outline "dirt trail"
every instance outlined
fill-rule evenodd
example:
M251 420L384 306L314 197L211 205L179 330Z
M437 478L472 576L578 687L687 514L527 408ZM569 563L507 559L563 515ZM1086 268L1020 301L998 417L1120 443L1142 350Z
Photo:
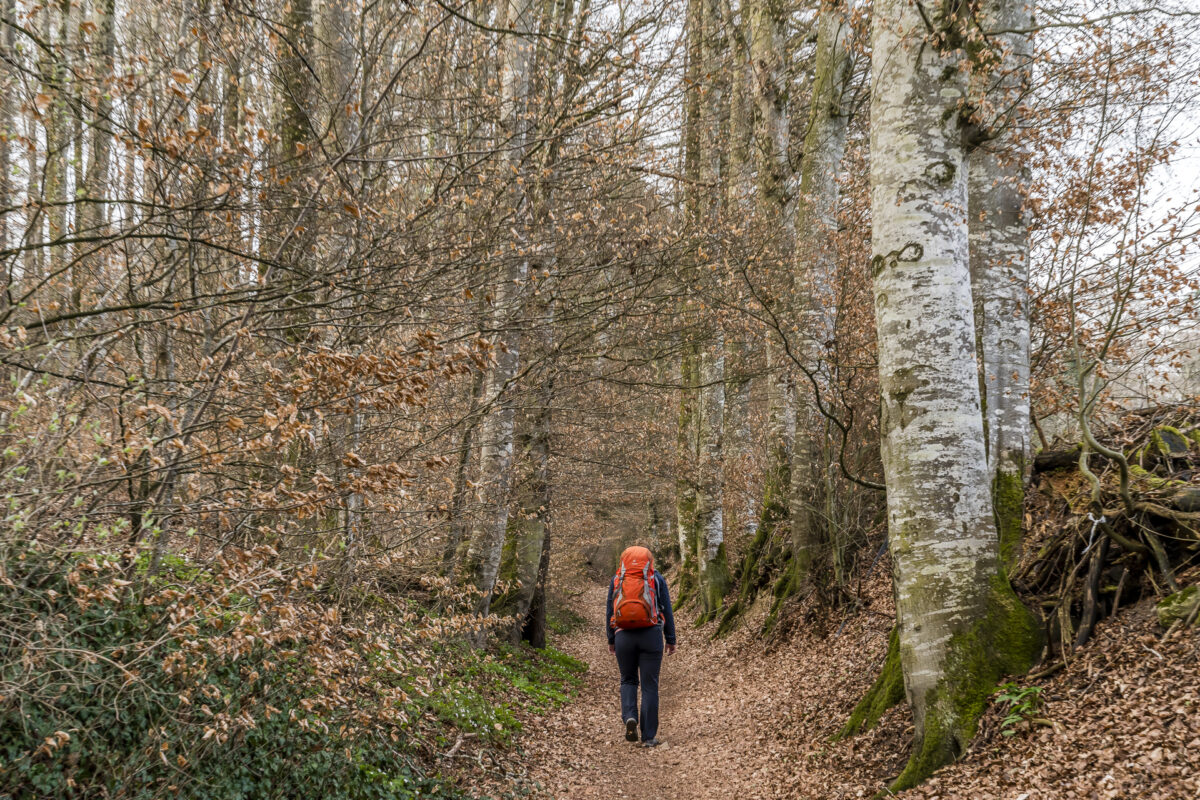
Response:
M821 622L820 618L794 619L791 634L764 656L755 619L727 638L711 639L712 626L695 629L688 614L677 615L680 650L663 662L660 748L646 750L625 742L619 713L618 674L603 633L603 588L590 591L579 603L588 624L554 644L591 665L577 699L557 712L531 721L520 742L513 772L518 793L543 798L661 798L665 800L848 800L871 797L902 769L913 731L906 707L894 708L872 732L836 743L830 741L869 684L882 661L891 624L889 583L882 577L868 587L869 612ZM1195 678L1200 660L1200 631L1176 631L1163 637L1150 600L1098 625L1094 640L1069 665L1043 684L1044 715L1054 726L1025 726L1012 738L1000 735L1001 708L991 708L968 758L937 773L928 783L901 795L912 800L1108 800L1200 798L1200 695Z
M679 652L664 659L661 681L660 734L663 744L657 748L641 748L624 741L618 694L619 679L615 659L608 651L603 630L604 588L589 592L580 608L587 615L587 624L556 645L591 665L579 697L562 711L534 724L522 740L532 785L541 787L541 796L559 798L655 797L664 800L773 796L759 793L754 777L769 754L756 744L756 733L764 730L761 710L771 705L768 698L754 695L751 683L726 678L733 665L727 648L703 635L694 636L685 618L679 618Z

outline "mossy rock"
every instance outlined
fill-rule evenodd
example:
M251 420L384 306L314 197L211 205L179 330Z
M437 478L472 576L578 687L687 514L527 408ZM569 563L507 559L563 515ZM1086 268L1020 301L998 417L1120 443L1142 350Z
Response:
M1176 621L1184 621L1195 612L1196 608L1200 605L1200 588L1194 585L1166 597L1157 604L1156 611L1160 625L1165 628L1170 628Z

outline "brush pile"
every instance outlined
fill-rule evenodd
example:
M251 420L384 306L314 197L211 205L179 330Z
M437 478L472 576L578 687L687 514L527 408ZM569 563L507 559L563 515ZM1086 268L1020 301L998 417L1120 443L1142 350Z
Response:
M1117 456L1107 457L1091 451L1082 462L1080 447L1045 450L1034 459L1034 481L1027 508L1027 538L1010 575L1021 594L1037 602L1049 634L1044 661L1052 671L1062 665L1059 658L1087 642L1097 621L1147 596L1165 596L1161 618L1167 625L1195 623L1194 592L1180 592L1180 576L1200 560L1200 408L1193 406L1157 407L1127 414L1096 436Z

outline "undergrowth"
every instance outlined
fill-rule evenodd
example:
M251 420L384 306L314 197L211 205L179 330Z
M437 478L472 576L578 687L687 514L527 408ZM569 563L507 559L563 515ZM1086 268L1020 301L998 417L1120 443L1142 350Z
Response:
M439 773L439 755L466 735L488 744L505 744L520 727L522 715L544 712L567 701L586 666L560 653L512 646L473 648L462 639L472 623L461 617L414 614L404 597L381 609L350 614L325 597L319 565L287 567L267 548L238 552L204 567L173 557L151 578L144 553L118 555L62 551L9 542L0 548L0 798L204 798L208 800L308 797L373 800L460 796L452 777Z

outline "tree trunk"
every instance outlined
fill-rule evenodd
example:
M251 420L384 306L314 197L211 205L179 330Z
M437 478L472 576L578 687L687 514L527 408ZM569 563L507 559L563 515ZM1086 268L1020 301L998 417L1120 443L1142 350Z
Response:
M680 572L677 602L682 606L697 586L699 569L696 546L697 536L697 487L695 479L698 447L698 426L697 387L699 382L697 349L695 343L689 339L684 345L680 361L680 396L676 443L676 487L675 491L676 521L680 554Z
M311 202L306 191L308 165L312 162L314 87L309 67L313 59L314 21L312 0L288 0L284 17L284 27L288 35L280 44L279 69L281 171L288 176L286 200L290 206L278 234L285 245L280 252L280 262L285 265L284 278L289 294L284 304L287 322L286 339L296 345L308 334L309 306L313 299L310 288L309 248L313 240L314 220L306 218L305 207Z
M497 333L497 351L488 375L485 406L490 409L481 429L480 479L482 496L481 516L473 529L467 553L467 573L481 593L476 610L485 615L488 611L500 564L508 518L508 506L513 456L514 410L511 386L519 371L519 319L529 270L529 235L525 229L531 214L526 180L512 181L510 201L514 214L514 240L502 272L493 289L494 301L493 328ZM505 150L508 168L513 175L523 174L527 135L527 104L533 41L514 34L503 34L503 61L500 72L501 114L508 140ZM521 31L531 30L532 0L508 0L505 24L498 27Z
M702 539L700 574L704 618L710 618L720 608L730 583L724 538L723 426L725 411L725 360L724 333L720 331L702 349L700 359L700 477L697 498L697 529Z
M790 175L786 63L783 57L787 32L788 8L778 0L754 0L748 7L750 51L757 116L754 151L757 180L757 214L763 236L770 237L765 257L782 265L790 264L794 250L794 216L788 213L787 181ZM784 350L777 331L769 331L766 344L767 370L767 468L758 528L769 536L775 527L787 519L790 464L795 411Z
M835 296L836 254L833 241L837 231L838 176L844 154L849 111L844 107L843 96L850 60L848 45L849 28L841 0L827 0L819 11L815 74L796 208L796 253L795 272L796 312L801 338L797 354L806 370L819 374L826 344L832 340ZM790 519L796 586L811 582L813 569L824 549L819 501L824 474L822 433L825 429L816 410L813 381L805 379L798 392L797 433L793 446L790 474Z
M676 525L680 554L680 570L676 604L682 606L690 600L699 580L699 568L696 547L697 489L695 480L698 448L697 388L699 359L693 331L685 330L681 336L680 368L679 373L680 398L676 432L676 472L675 491ZM683 189L684 214L689 224L699 225L702 213L703 195L699 185L701 180L702 132L704 124L701 80L704 74L703 43L706 0L689 0L686 17L686 84L684 100L683 167L685 178ZM686 314L690 275L684 275L680 288L681 318Z
M787 523L789 511L790 462L795 434L795 393L789 378L787 359L777 335L773 332L768 336L766 349L767 365L767 464L762 505L760 514L759 529L770 528Z
M727 369L726 392L727 411L724 416L725 440L723 468L726 486L731 484L741 487L741 483L729 479L746 472L749 462L752 442L751 411L751 382L746 369L750 356L747 345L741 341L735 341L728 348L732 365ZM742 529L749 540L754 538L758 523L756 498L745 490L739 492L732 505L738 518L731 521L731 529Z
M80 229L87 235L94 235L101 232L106 222L105 199L109 193L109 178L112 141L110 117L113 109L112 95L110 91L101 91L95 101L95 115L92 122L90 151L84 187L89 202L84 204ZM98 0L97 14L98 74L108 80L113 74L116 38L115 23L115 0Z
M13 86L7 80L0 84L0 208L8 208L16 205L12 180L11 141L16 138L16 116L13 110L16 106L16 93ZM15 64L15 26L4 24L0 37L0 63ZM8 246L10 225L16 227L16 213L0 213L0 249ZM13 268L17 259L5 259L4 287L13 287ZM16 0L3 0L3 18L16 20ZM0 296L0 312L8 308L7 292Z
M65 60L69 51L69 27L70 1L47 6L42 12L46 20L47 40L57 42L57 54L42 53L42 74L50 76L51 83L42 89L51 99L45 114L44 125L46 147L43 186L43 201L47 203L48 237L44 240L54 245L47 249L47 271L57 276L68 259L67 247L53 244L67 235L67 183L69 152L68 129L68 70Z
M1022 146L1013 142L1013 118L976 120L983 140L969 154L969 204L970 258L989 471L1003 563L1008 566L1018 550L1024 515L1024 485L1029 469L1031 447L1030 416L1029 233L1023 193L1029 182L1027 154ZM972 80L1004 95L989 99L989 107L1018 108L1030 80L1031 44L1028 33L1002 33L990 38L995 49L987 51ZM986 0L982 5L980 23L984 30L1028 31L1033 19L1025 0Z
M479 423L478 407L484 383L484 375L479 372L473 372L469 392L469 406L458 449L456 468L449 511L449 526L447 543L443 552L443 571L452 572L456 564L465 557L465 553L460 553L466 530L465 508L472 463L471 458L475 448L474 435Z
M784 241L780 241L776 255L782 255L790 249L793 220L785 218L781 227L778 222L787 205L786 185L791 172L789 158L789 125L786 64L785 58L788 16L790 9L780 0L754 0L748 6L750 21L750 58L753 74L755 104L758 114L754 149L757 184L758 211L766 224L775 223L775 228L784 232Z
M529 549L521 548L517 576L521 582L514 610L517 622L512 633L513 641L528 640L537 633L538 624L531 619L533 612L544 613L546 572L548 568L551 514L550 473L552 408L554 399L555 375L553 306L546 302L540 319L533 323L537 327L530 337L542 360L542 371L537 382L538 390L522 417L522 431L518 444L523 473L517 503L519 518L514 524L526 529ZM540 635L544 646L544 618ZM536 553L531 547L536 540Z
M958 757L969 743L987 699L1001 674L1023 672L1038 654L1038 628L1000 573L998 540L991 505L977 372L968 253L966 161L959 122L959 102L967 91L959 66L961 51L940 52L945 40L927 39L921 12L908 0L879 0L874 7L871 120L872 256L881 397L882 460L887 487L888 530L893 561L900 657L916 729L910 762L891 788L897 790L914 785L940 766ZM932 22L940 32L957 23L935 12Z

